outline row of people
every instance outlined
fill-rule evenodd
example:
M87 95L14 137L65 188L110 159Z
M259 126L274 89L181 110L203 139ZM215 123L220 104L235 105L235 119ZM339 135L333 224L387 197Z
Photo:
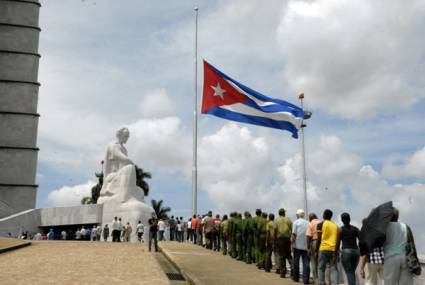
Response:
M362 278L366 278L367 284L378 284L378 280L385 280L385 284L412 284L413 278L406 265L406 252L405 247L408 235L414 248L414 241L411 229L406 225L398 221L398 210L394 208L394 214L387 230L387 239L383 248L375 248L369 253L360 237L360 229L351 224L351 219L349 213L343 213L341 217L342 227L332 221L333 212L327 208L323 213L323 220L319 220L316 214L311 213L307 222L303 209L299 209L296 213L297 219L293 222L287 217L284 209L280 209L276 219L273 213L268 214L257 209L254 217L248 212L242 213L232 212L229 216L225 215L221 220L218 214L214 219L211 211L203 217L193 216L188 222L187 238L195 244L202 245L207 249L220 250L223 254L248 263L256 263L258 268L270 272L272 268L272 256L275 256L276 272L283 278L288 275L287 263L290 270L289 275L296 282L302 280L304 284L310 283L310 270L315 284L338 284L340 277L337 264L341 261L348 285L353 285L357 282L356 271L360 261L359 273ZM302 274L300 277L300 260L302 264Z

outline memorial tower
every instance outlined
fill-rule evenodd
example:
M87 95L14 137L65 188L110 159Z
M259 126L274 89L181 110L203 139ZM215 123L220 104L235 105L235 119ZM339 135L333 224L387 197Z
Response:
M38 25L40 4L38 0L0 0L0 218L35 207L37 187L35 182L38 150L37 145L37 134L39 114L37 112L38 93L39 89L38 75L39 57L38 50L40 29Z

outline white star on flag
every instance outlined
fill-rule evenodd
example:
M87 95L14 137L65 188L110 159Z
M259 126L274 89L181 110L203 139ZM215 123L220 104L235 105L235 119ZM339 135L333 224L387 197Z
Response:
M217 82L217 86L209 86L214 89L214 93L213 96L220 96L221 99L224 100L223 95L224 92L226 92L226 90L222 89L219 83L220 82Z

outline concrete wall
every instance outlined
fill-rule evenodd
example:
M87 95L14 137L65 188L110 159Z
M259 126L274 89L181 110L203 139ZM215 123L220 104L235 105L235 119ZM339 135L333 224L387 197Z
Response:
M88 224L100 224L102 221L102 217L103 205L92 204L94 205L86 205L70 207L45 208L28 210L0 219L0 236L7 236L9 232L15 237L19 235L23 231L27 231L31 234L34 234L40 231L39 227L60 226Z
M38 53L39 37L40 29L38 25L40 4L38 0L22 1L9 0L0 2L0 143L0 218L35 207L37 186L35 182L38 148L36 147L38 122L37 108L39 84L37 80L40 55Z
M90 205L86 205L71 207L67 207L47 208L41 209L41 222L40 226L55 226L64 225L87 224L93 224L102 222L102 216L103 204L92 204Z
M27 231L30 233L36 233L39 231L39 227L41 223L40 212L41 209L32 209L20 213L9 216L6 218L0 219L0 236L8 236L8 233L12 233L12 237L18 237L23 231Z

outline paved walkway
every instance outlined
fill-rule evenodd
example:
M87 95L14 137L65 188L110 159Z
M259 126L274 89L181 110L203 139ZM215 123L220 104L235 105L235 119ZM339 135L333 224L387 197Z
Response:
M236 285L240 284L249 285L282 285L301 284L294 282L288 278L283 279L273 272L269 274L262 270L258 270L254 264L249 265L243 262L233 259L228 256L224 256L220 253L214 252L189 243L167 242L161 242L159 245L164 255L178 268L190 284L203 285Z
M22 240L11 238L0 238L0 253L3 253L8 251L13 250L30 245L31 244L30 242L26 240Z
M0 254L1 284L102 284L141 284L170 285L169 280L155 258L159 253L149 253L143 245L132 243L115 243L72 241L32 241L30 246L20 249Z

